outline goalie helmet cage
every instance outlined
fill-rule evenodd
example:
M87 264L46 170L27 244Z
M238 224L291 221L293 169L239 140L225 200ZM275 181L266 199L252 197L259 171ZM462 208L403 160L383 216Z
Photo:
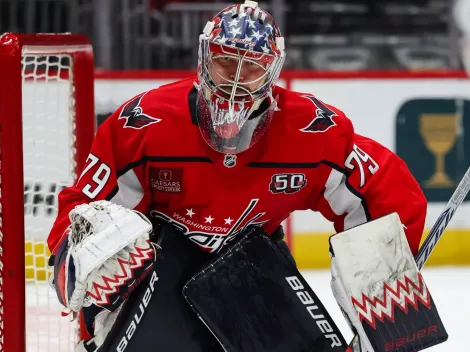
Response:
M70 340L70 336L60 332L70 319L60 317L60 311L50 312L52 306L59 304L46 283L50 272L47 267L46 239L57 210L57 193L64 187L73 183L85 163L93 140L95 129L94 102L94 68L92 47L88 38L82 35L62 34L6 34L0 36L0 352L72 350L73 341L65 341L66 346L61 348L65 339ZM33 330L41 330L30 342L29 335ZM46 293L39 303L39 288ZM28 295L32 295L33 305L27 306ZM34 315L31 326L27 326L29 315ZM56 328L49 322L54 319L58 322Z

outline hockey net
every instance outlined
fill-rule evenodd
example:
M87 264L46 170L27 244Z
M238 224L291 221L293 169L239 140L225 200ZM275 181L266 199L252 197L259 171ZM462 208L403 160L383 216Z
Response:
M61 309L55 293L47 282L51 274L47 261L50 254L47 248L46 238L57 214L57 195L65 186L73 184L79 169L84 163L94 135L93 59L92 48L87 38L80 35L60 34L22 35L6 34L0 37L0 300L0 351L72 351L77 340L78 324L67 317L61 317Z

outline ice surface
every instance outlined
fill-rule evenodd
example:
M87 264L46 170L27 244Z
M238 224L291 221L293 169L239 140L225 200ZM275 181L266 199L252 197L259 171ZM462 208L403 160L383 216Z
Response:
M470 267L443 267L435 268L424 268L422 272L425 281L432 295L434 301L444 325L449 335L448 341L425 350L431 352L465 352L469 351L469 344L466 337L469 336L468 323L470 316ZM303 271L304 276L325 306L343 334L348 343L353 336L338 307L329 287L330 276L329 271Z
M445 267L441 268L428 268L423 270L423 275L432 295L441 317L449 335L449 340L442 344L425 350L432 352L465 352L469 350L467 337L469 333L468 328L470 316L470 267ZM69 342L73 340L74 332L70 327L69 319L60 316L60 307L54 303L58 300L45 282L38 285L27 284L27 311L27 329L28 352L64 352L73 351L73 347ZM311 271L303 271L303 274L328 310L347 340L351 339L352 335L331 293L329 284L330 278L329 270L313 270Z

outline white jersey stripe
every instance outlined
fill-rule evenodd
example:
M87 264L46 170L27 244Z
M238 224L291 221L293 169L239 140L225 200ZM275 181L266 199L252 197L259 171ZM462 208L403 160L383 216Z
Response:
M110 201L117 204L121 205L129 209L133 209L140 203L144 196L144 191L140 182L132 168L124 174L119 177L117 181L118 187L118 191L113 197Z

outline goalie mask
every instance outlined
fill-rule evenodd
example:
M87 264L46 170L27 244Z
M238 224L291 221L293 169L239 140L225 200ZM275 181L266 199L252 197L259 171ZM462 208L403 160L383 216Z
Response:
M277 109L276 101L273 97L272 90L278 78L285 59L284 40L271 15L259 8L255 1L246 1L245 3L231 6L223 10L207 23L200 37L198 72L198 97L197 102L198 124L204 140L215 150L223 153L234 154L245 151L259 140L267 130L273 114Z

